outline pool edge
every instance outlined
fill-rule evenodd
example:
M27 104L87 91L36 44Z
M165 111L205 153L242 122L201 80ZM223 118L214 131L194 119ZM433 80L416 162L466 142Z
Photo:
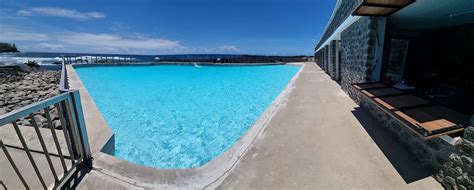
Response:
M294 75L288 82L283 89L279 94L265 110L259 117L257 120L233 146L218 157L212 160L206 164L201 167L205 167L209 164L210 165L217 165L212 161L218 162L218 158L232 156L236 159L228 169L219 177L213 182L205 187L208 188L215 189L228 175L238 164L247 151L252 148L255 143L262 138L267 127L271 120L286 104L288 97L294 88L295 82L299 77L301 73L305 67L305 64L299 63L290 63L286 65L299 66L301 67L298 70ZM231 151L235 149L239 149L237 155L229 155Z
M101 175L114 178L130 184L134 184L138 187L157 188L214 188L218 186L238 164L243 156L258 140L262 138L266 128L275 114L285 106L288 97L294 88L295 82L300 76L305 67L305 63L289 63L286 65L296 65L301 67L288 82L285 87L260 116L256 121L234 145L219 156L202 166L186 169L161 169L138 165L112 156L104 153L98 152L95 157L94 162L94 169ZM81 88L85 90L88 99L92 100L85 89L84 85L80 82Z
M66 68L70 88L79 90L84 117L92 154L94 156L99 153L104 152L111 153L114 149L114 134L112 130L104 118L90 95L80 79L79 76L71 65L67 65L67 70Z
M136 67L145 66L177 66L175 65L182 66L197 66L195 65L204 66L260 66L281 65L286 65L286 64L290 65L293 63L221 63L201 62L147 62L143 63L88 63L74 64L74 67L78 68L91 67L96 67L117 66L125 66L123 67L132 66L138 66Z

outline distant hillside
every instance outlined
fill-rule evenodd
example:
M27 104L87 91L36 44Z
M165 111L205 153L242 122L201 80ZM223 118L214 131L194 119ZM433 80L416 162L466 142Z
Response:
M7 52L19 52L14 43L13 44L0 42L0 53Z

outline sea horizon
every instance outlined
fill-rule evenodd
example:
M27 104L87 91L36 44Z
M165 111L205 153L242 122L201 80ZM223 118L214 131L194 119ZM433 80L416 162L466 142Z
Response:
M23 64L29 61L34 61L41 65L51 65L57 62L62 61L62 56L73 57L86 57L90 56L97 57L112 57L109 59L116 59L131 58L140 60L145 61L154 61L158 58L172 59L177 58L184 58L192 60L226 58L237 58L243 56L271 57L312 57L309 55L270 55L248 54L221 54L217 53L209 54L192 53L188 54L159 54L153 55L131 54L124 54L102 53L75 53L53 52L9 52L5 53L0 53L0 66L7 66Z

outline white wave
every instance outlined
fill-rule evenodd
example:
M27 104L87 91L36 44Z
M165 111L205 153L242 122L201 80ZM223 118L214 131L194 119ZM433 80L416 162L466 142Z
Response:
M60 62L63 60L59 57L50 58L30 57L25 57L7 56L0 56L0 65L18 65L26 63L29 61L35 61L40 65L54 65L52 64L56 62Z
M1 55L0 56L0 65L20 65L25 63L29 61L35 61L40 65L53 65L53 63L62 61L61 57L48 58L34 57L22 57L16 56L13 54L3 54ZM110 56L112 57L106 56L96 56L84 55L82 56L75 56L71 58L72 60L77 61L84 60L85 62L92 63L96 61L97 60L102 60L106 59L111 60L136 60L136 58L127 57L123 56Z

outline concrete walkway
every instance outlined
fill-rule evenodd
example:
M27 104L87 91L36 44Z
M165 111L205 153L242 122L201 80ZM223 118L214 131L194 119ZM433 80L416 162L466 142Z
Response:
M377 126L369 114L360 108L341 90L339 85L333 81L317 66L313 63L308 63L298 79L286 105L271 121L264 134L264 138L256 142L239 163L218 188L223 189L431 189L442 189L440 185L421 168L419 163L387 132Z
M8 124L0 127L0 138L6 146L6 148L24 178L30 189L41 189L43 188L24 150L12 125ZM47 187L53 187L54 180L53 175L44 154L43 150L33 127L29 126L18 126L37 166ZM1 149L0 151L0 183L0 189L25 189L24 185L22 184L4 153ZM40 128L41 133L50 156L56 173L61 177L64 173L56 147L54 143L50 129L44 128ZM58 130L56 132L61 150L64 156L69 156L69 152L62 131ZM71 163L69 159L65 158L67 168L71 168Z

